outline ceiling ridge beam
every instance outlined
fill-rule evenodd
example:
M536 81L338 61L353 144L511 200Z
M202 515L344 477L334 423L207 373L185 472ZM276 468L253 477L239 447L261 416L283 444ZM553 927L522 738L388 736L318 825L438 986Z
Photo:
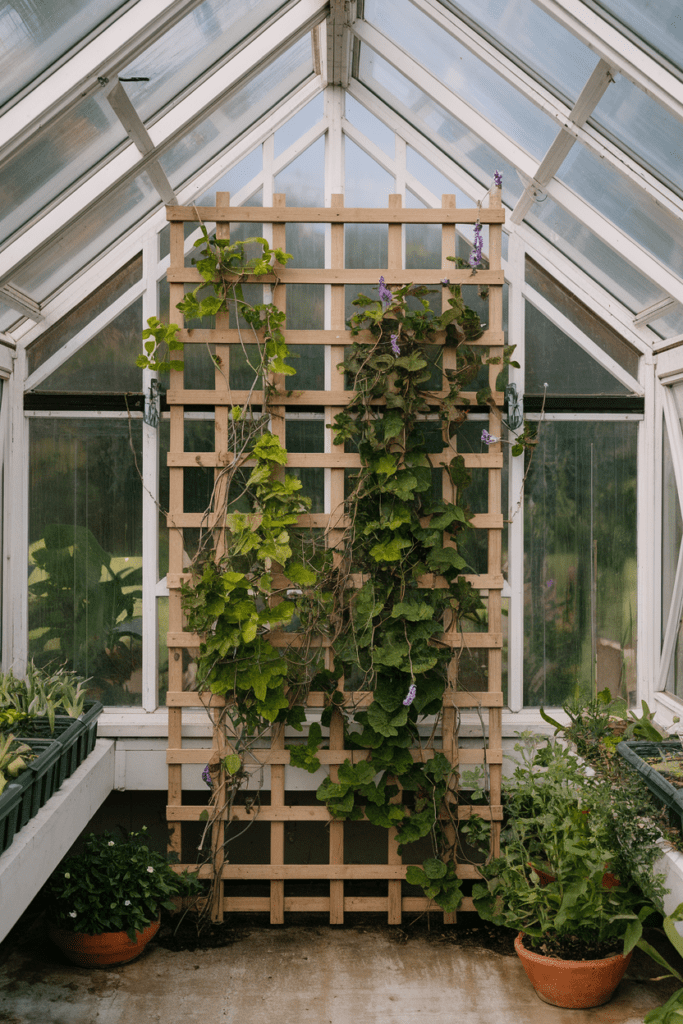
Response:
M349 27L354 24L357 18L357 0L330 0L330 12L328 18L327 45L327 66L328 84L348 88L352 55L352 36Z

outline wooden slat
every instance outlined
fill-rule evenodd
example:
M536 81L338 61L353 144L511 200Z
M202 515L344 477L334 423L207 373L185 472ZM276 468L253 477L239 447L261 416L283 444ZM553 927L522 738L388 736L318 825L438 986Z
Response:
M328 453L316 452L314 453L288 453L287 466L295 468L308 467L359 468L361 464L359 455L351 453L337 452ZM188 467L196 466L209 468L231 464L233 460L232 453L212 452L168 452L167 459L169 467L183 466ZM502 454L486 452L482 453L462 453L463 463L468 468L480 468L493 469L502 467ZM450 449L445 449L440 453L430 453L428 456L433 466L438 467L443 461L452 459L456 453ZM492 528L503 528L502 514L496 513L499 517ZM252 460L245 460L242 465L249 467L255 464Z
M224 515L216 513L177 513L173 515L167 515L167 526L172 527L188 527L212 529L220 525L224 520ZM472 528L489 530L494 529L501 530L504 525L502 514L495 514L481 513L473 516L470 522ZM311 525L326 527L330 525L332 517L322 514L317 517L317 522ZM351 523L347 517L333 519L333 528L343 529ZM435 585L430 578L428 585L431 590ZM184 574L189 581L191 574ZM175 574L174 580L180 579ZM444 581L443 586L448 585ZM169 589L172 584L168 583ZM292 465L291 460L288 465Z
M443 633L438 638L442 643L454 649L476 649L501 648L503 644L503 634L468 632L466 633ZM269 641L275 648L298 648L304 646L317 646L326 648L331 646L330 638L322 637L306 638L296 633L281 633L273 631L268 636ZM182 632L174 633L168 632L167 637L167 643L169 647L199 647L202 639L199 634Z
M436 286L443 275L448 274L452 283L484 285L502 285L504 281L503 271L478 270L475 277L470 270L453 270L452 264L441 268L426 270L419 269L393 272L389 268L367 269L342 269L330 270L315 268L278 268L278 273L260 276L246 275L241 279L243 283L270 284L301 284L305 283L368 286L377 286L380 275L384 277L387 285L403 285L408 284ZM165 275L169 283L182 283L201 284L204 280L198 269L191 267L169 267Z
M364 749L352 749L319 749L317 756L321 764L332 765L341 765L346 759L356 764L371 758L371 751ZM253 765L260 764L278 766L290 764L290 750L271 747L269 748L256 748L250 751L250 758L253 758ZM206 752L205 748L169 747L167 751L167 764L203 764L206 760ZM483 764L485 755L483 750L462 748L456 758L462 764ZM420 750L414 749L409 752L415 762L424 763L434 757L437 751L431 747ZM280 813L279 807L285 805L274 805L268 811L270 821L286 820L288 811ZM502 750L487 751L486 762L490 764L502 763ZM307 810L306 817L311 816L311 811ZM245 766L249 768L249 758ZM240 809L235 808L235 814Z
M269 897L225 897L223 905L225 913L241 913L267 912L270 907ZM384 897L344 897L344 911L352 913L386 913L388 908L388 899ZM330 901L329 897L285 897L284 908L286 912L329 912ZM402 909L404 913L417 913L431 910L436 911L440 910L435 903L424 897L402 897ZM460 910L475 911L471 898L464 898Z
M503 575L478 575L462 574L462 578L471 583L473 587L481 590L502 589L505 583ZM416 582L419 588L442 589L450 586L444 578L431 574L419 578ZM183 582L189 582L191 578L190 573L168 573L167 578L167 585L169 589L178 589ZM356 587L362 585L362 576L353 573L350 578ZM326 516L321 516L320 521L309 525L324 527L328 525ZM284 583L274 582L275 587L281 589ZM332 518L332 523L336 526L336 521ZM481 528L486 528L484 523Z
M168 389L167 398L169 405L199 405L216 407L222 405L244 405L247 401L256 406L263 405L263 391L248 391L232 390L224 393L206 390L182 390ZM272 401L281 400L285 407L313 406L322 407L332 404L342 407L354 398L354 393L349 391L334 391L292 390L283 395L274 394ZM476 392L462 392L459 398L472 404L476 403ZM447 396L447 391L433 391L433 405L438 405L441 400ZM493 394L493 400L502 405L504 398L503 392ZM371 403L380 406L385 404L385 398L379 398ZM483 458L489 457L488 453L480 453Z
M438 224L442 223L473 224L478 220L483 224L505 222L505 213L503 209L461 208L448 210L425 208L394 208L390 209L360 208L337 206L331 208L319 207L308 208L298 207L204 207L166 206L167 221L213 222L220 221L239 223L244 222L259 223L328 223L332 224L357 223L395 223Z
M483 691L477 692L451 691L445 693L444 702L446 706L465 708L470 707L503 707L503 699L502 692L493 692ZM187 707L198 708L206 706L207 694L202 694L192 691L167 693L167 700L170 707ZM372 697L370 693L362 691L350 691L344 694L344 703L348 706L367 706L371 701ZM310 691L308 696L307 705L311 707L325 707L329 701L329 695L321 691ZM220 702L225 700L224 696L212 695L211 702L217 706L221 706Z
M354 337L351 332L342 328L335 330L312 329L306 330L286 330L287 345L314 345L349 346L355 341L361 343L372 344L373 337L370 331L361 331ZM242 345L254 340L244 330L230 329L220 330L195 328L178 330L178 340L186 344L197 344L206 346L210 344L227 345ZM504 345L504 333L499 331L485 330L478 340L469 341L467 345L486 347ZM437 331L422 343L426 345L443 345L446 337L446 331ZM262 339L262 332L258 332L258 337Z

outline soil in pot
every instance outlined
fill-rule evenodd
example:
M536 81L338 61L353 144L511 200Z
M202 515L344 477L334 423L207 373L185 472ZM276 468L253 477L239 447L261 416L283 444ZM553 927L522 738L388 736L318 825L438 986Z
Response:
M593 948L576 943L574 953L583 952L585 958L563 959L551 950L555 944L548 941L542 944L550 949L550 953L542 953L542 946L533 951L526 936L519 932L514 944L525 971L539 998L552 1005L567 1008L588 1008L602 1005L609 1001L626 971L633 954L625 956L597 944Z
M78 932L72 932L50 925L49 930L50 938L67 957L71 961L79 966L93 968L104 968L133 961L141 955L148 943L156 934L160 926L160 918L148 924L141 932L136 932L135 940L131 940L126 931L114 932L106 932L96 935Z

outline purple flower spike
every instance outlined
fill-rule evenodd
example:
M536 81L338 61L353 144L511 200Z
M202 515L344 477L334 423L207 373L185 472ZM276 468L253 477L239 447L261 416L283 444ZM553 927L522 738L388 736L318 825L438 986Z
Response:
M409 688L408 692L403 702L403 706L410 706L414 700L417 692L415 684L411 684Z
M474 269L480 265L482 260L483 238L481 225L478 220L474 229L474 245L468 259L469 266Z
M484 428L481 435L481 440L484 444L489 445L497 443L500 439L496 436L492 435Z
M213 787L213 781L212 781L209 769L208 763L202 771L202 779L211 790Z
M392 352L397 358L400 354L400 348L398 344L398 334L393 334L390 339L391 343Z
M493 175L494 183L497 188L502 188L502 173L496 170Z
M553 586L555 582L553 579L550 579L546 581L546 587L549 589Z
M450 284L450 280L445 278L446 279L442 279L440 283L444 287L448 287Z
M383 275L379 280L379 297L384 309L388 308L393 303L393 294L390 289L387 288L385 283Z

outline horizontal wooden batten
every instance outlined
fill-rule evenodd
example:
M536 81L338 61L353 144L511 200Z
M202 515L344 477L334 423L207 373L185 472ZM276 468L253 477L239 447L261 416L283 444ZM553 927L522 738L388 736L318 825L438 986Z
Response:
M346 761L357 764L371 759L371 751L364 749L354 749L332 750L320 749L316 755L322 765L340 765ZM290 765L290 749L255 748L250 751L249 757L253 758L252 768L258 765ZM206 764L206 751L202 748L167 748L167 764ZM502 750L484 750L476 748L472 750L460 750L459 755L459 764L483 764L485 752L487 764L502 764ZM426 763L441 751L431 748L410 750L413 761L419 763ZM249 768L250 762L245 760L245 766ZM269 820L281 820L277 818Z
M287 466L291 468L360 468L361 464L360 455L353 453L336 452L294 453L289 452L287 458ZM462 457L465 468L503 469L503 454L488 451L480 453L472 452L459 453L447 448L441 452L429 453L427 456L434 468L438 468L458 455ZM189 467L218 468L231 465L233 460L233 453L209 452L169 452L167 456L167 464L169 468ZM255 465L252 460L240 462L241 466L249 467Z
M370 331L360 331L355 337L350 331L330 330L295 330L285 329L285 337L287 345L324 345L345 346L357 343L375 344L376 340ZM186 344L217 345L242 345L246 343L253 343L255 336L247 330L231 329L227 330L195 328L191 329L182 328L178 332L178 340ZM504 333L499 331L485 330L480 338L466 344L473 346L501 347L505 344ZM444 345L446 336L446 331L435 331L433 335L420 344L427 345ZM256 337L262 342L261 331Z
M213 390L172 390L167 391L166 399L169 406L201 406L216 407L242 405L248 403L252 406L262 406L264 399L263 391ZM275 392L270 398L270 406L296 407L300 406L335 407L345 407L354 397L354 393L347 391L292 391L286 392ZM436 406L448 396L448 391L433 391L427 398L427 402ZM461 392L459 397L463 402L476 403L476 392ZM503 406L504 393L494 391L492 398L496 405ZM372 401L373 405L381 406L387 403L383 397Z
M474 224L478 221L483 224L503 224L505 219L504 208L411 208L393 207L385 209L380 208L328 207L246 207L166 206L167 220L172 222L249 223L370 223L387 224L391 223L436 224Z
M225 513L166 513L167 527L215 529L224 525ZM480 513L474 515L470 521L471 528L479 529L502 529L504 525L503 513ZM325 514L319 514L315 525L331 529L342 529L350 526L350 519L345 516L329 516ZM425 586L434 587L431 576L429 582ZM301 526L312 526L312 523L300 523ZM181 574L189 581L190 574ZM288 466L299 465L291 462L291 456ZM288 587L291 583L282 583ZM172 587L170 581L167 586Z
M223 898L222 905L224 913L244 913L269 912L271 907L270 897L227 897ZM389 897L343 897L343 913L387 913L389 908ZM331 902L329 897L284 897L284 912L329 912ZM424 897L402 897L401 902L402 913L415 913L429 911L443 913L436 903ZM476 912L472 898L464 897L458 909L459 912Z
M303 865L289 864L225 864L221 873L222 880L309 880L404 880L409 864L390 865L378 864L307 864ZM203 877L201 868L198 876Z
M446 694L444 702L449 706L458 708L491 707L500 708L504 707L502 691L477 691L469 692L452 690ZM225 696L191 691L178 691L168 690L165 704L169 707L205 708L209 706L214 707L223 707L226 701ZM344 692L344 705L349 706L365 706L372 701L374 695L365 691ZM306 702L308 707L324 708L329 702L329 694L321 691L310 691Z
M503 588L505 582L503 576L462 574L462 578L479 590L499 590ZM418 578L417 583L419 589L446 589L450 584L442 577L430 574ZM188 573L169 573L166 578L167 586L169 590L179 589L183 582L190 582L192 576ZM290 583L283 578L279 581L276 576L273 581L274 589L290 588ZM350 578L357 587L363 582L357 574L352 574ZM337 528L338 524L335 519L329 524L329 528ZM180 527L187 524L175 521L173 525ZM204 528L210 528L208 522L203 522ZM327 523L314 524L325 527ZM177 518L182 518L183 514L178 514ZM490 528L482 524L482 528ZM489 514L482 514L483 518ZM341 526L348 525L342 522Z
M502 648L503 642L502 633L479 633L475 632L459 633L445 633L435 636L443 644L454 649L495 649ZM272 631L267 634L268 641L276 648L298 648L304 646L329 648L333 645L328 637L315 637L309 640L299 633L283 633ZM176 648L199 647L202 642L201 636L195 633L181 632L167 632L167 644L169 648Z
M260 276L245 274L243 278L234 277L244 283L271 285L276 283L283 284L372 285L377 286L380 276L384 276L387 287L410 284L436 286L441 275L448 275L451 284L504 286L504 275L502 270L477 270L476 274L470 270L453 270L449 265L431 270L400 270L383 268L373 269L336 269L278 267L277 272ZM166 271L167 283L179 283L202 284L204 279L198 270L192 267L170 268Z

